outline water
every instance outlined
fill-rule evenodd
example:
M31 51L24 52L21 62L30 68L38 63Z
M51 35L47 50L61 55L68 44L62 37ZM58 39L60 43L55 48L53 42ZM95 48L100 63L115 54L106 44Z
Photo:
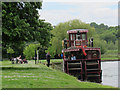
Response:
M103 85L107 85L111 86L118 87L118 62L119 62L120 65L120 61L115 61L111 62L112 61L106 61L108 62L103 62L101 63L102 73L102 83Z

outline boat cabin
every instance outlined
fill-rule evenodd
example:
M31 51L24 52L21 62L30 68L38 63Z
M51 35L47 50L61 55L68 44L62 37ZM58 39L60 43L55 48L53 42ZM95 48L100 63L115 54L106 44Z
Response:
M68 30L67 32L69 36L69 40L66 40L65 38L64 43L64 50L61 52L64 52L65 60L71 60L72 55L76 57L76 61L77 60L85 59L83 60L88 59L97 59L101 58L100 49L101 48L87 47L88 45L87 35L88 31L87 29L74 29L72 30Z
M69 34L69 47L78 46L86 46L88 41L87 40L87 34L88 30L86 29L76 29L74 30L70 30L66 32Z

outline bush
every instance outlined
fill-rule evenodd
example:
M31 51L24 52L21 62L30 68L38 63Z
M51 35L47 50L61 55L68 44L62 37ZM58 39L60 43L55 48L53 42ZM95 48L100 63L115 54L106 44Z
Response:
M12 54L14 53L14 50L13 49L9 47L7 50L7 53Z
M110 50L115 50L116 49L115 45L112 41L107 43L109 44L107 46L109 47L106 47Z
M104 54L107 50L107 44L105 40L96 39L94 42L94 47L99 47L101 50L101 54Z
M24 50L23 51L24 56L25 54L26 59L30 59L34 57L35 57L35 50L37 50L37 47L41 45L39 44L31 44L27 46L26 46Z

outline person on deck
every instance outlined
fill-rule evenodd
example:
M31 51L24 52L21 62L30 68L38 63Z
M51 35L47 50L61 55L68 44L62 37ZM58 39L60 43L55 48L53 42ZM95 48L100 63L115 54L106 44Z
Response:
M51 58L49 51L46 55L47 63L48 68L50 64L50 56Z
M76 60L76 55L75 57L72 53L71 60Z

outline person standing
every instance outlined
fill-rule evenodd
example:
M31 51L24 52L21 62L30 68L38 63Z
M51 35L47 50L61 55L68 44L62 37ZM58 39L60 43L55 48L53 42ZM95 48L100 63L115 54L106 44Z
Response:
M49 51L46 55L47 63L48 68L50 64L50 56L51 58Z

